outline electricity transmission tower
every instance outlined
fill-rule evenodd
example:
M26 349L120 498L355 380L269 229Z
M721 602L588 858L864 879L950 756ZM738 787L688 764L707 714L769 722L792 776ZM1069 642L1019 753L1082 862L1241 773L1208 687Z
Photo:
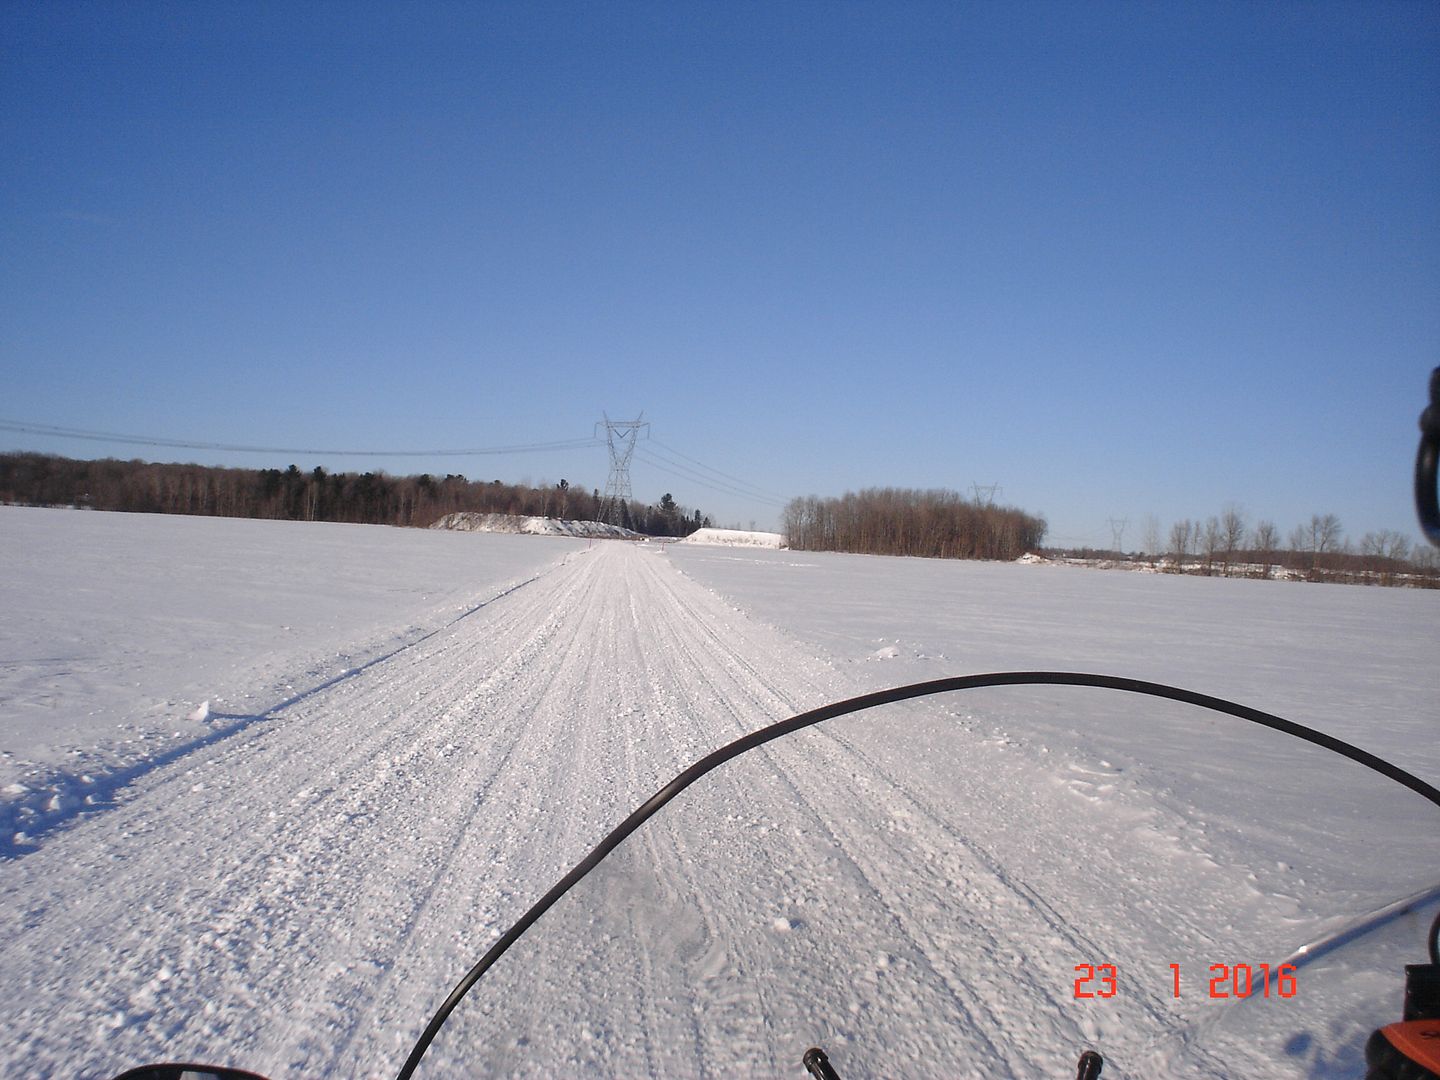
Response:
M650 425L642 420L643 412L633 421L612 421L603 412L604 420L596 423L597 438L599 426L604 425L610 458L610 469L605 492L600 509L600 521L616 525L622 525L623 508L632 498L629 468L634 449L642 429L648 430Z
M1124 529L1128 523L1128 519L1119 519L1111 518L1107 520L1112 530L1113 542L1112 552L1123 554L1123 550L1122 546Z
M988 508L992 506L997 493L1002 489L998 483L987 485L972 482L972 488L975 504L981 507Z

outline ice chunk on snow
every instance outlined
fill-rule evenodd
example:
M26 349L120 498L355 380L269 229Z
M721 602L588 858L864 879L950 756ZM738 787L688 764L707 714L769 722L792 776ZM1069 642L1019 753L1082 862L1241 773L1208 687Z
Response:
M203 722L209 717L209 700L207 699L200 704L196 709L186 716L186 720L194 722Z

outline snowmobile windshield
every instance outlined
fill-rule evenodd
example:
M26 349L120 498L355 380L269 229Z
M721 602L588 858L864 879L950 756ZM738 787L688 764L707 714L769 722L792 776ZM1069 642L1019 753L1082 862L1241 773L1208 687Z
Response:
M1404 964L1425 962L1425 932L1440 900L1440 809L1420 794L1316 744L1186 703L1107 689L1021 685L952 692L830 719L744 753L697 780L646 821L550 908L487 970L440 1032L416 1075L805 1076L802 1055L820 1046L839 1076L1072 1077L1082 1050L1102 1053L1106 1076L1363 1076L1366 1036L1401 1016Z

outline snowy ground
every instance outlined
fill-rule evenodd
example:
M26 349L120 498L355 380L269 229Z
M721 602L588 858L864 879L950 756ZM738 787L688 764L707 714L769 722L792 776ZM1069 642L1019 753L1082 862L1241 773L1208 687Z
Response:
M0 508L0 548L15 571L0 582L0 739L10 752L10 820L33 811L0 863L0 1072L105 1076L145 1060L201 1058L279 1075L393 1075L432 1008L486 946L632 807L700 754L771 720L867 689L966 672L1034 667L1093 670L1178 683L1319 726L1440 781L1435 722L1437 594L826 555L313 525L150 518ZM1384 901L1440 880L1435 812L1417 796L1296 743L1103 691L988 691L844 719L740 760L678 799L484 980L437 1043L424 1075L585 1072L619 1075L802 1074L797 1053L818 1040L845 1075L1063 1076L1086 1045L1108 1054L1107 1077L1158 1062L1173 1075L1353 1075L1367 1015L1394 1020L1415 920L1395 922L1372 972L1343 950L1302 968L1296 999L1234 1010L1196 995L1209 963L1272 963ZM1113 998L1076 1000L1076 964L1117 965L1124 981ZM210 719L171 723L208 697ZM1181 967L1187 992L1172 997L1170 963ZM65 796L55 810L34 802L43 789Z
M1165 575L1098 574L1079 567L910 559L804 552L719 552L671 548L668 556L680 571L760 620L784 627L809 650L858 667L856 674L871 688L958 673L1028 669L1101 671L1175 684L1265 709L1355 741L1440 785L1440 740L1434 737L1440 710L1440 678L1433 659L1440 654L1440 594L1430 591Z
M17 830L31 833L76 811L140 767L181 754L259 717L274 716L298 697L362 669L523 582L585 544L497 535L478 552L472 537L376 527L117 514L0 506L0 547L7 570L0 583L0 813L0 854L7 851ZM191 718L207 702L205 721Z

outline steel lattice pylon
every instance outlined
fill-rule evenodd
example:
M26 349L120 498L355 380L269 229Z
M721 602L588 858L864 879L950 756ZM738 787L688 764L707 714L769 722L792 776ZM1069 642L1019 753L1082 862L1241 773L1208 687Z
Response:
M1112 532L1112 541L1113 539L1112 551L1119 553L1123 553L1123 533L1128 523L1128 518L1122 519L1111 518L1108 519Z
M642 430L648 430L650 423L642 421L643 413L633 421L611 421L605 413L604 420L596 424L597 433L602 423L606 431L606 440L610 456L610 471L600 509L600 521L616 525L623 525L623 509L632 498L629 470L629 465Z

